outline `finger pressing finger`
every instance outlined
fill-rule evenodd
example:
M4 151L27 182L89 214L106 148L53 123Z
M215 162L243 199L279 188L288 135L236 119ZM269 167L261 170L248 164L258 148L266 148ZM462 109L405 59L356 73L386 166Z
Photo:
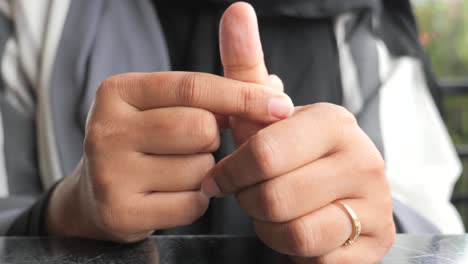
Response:
M356 132L359 128L354 117L343 108L329 104L316 104L303 109L290 118L273 124L263 129L250 139L231 155L217 164L204 181L203 190L208 195L214 196L236 192L242 189L287 173L334 152L343 147L346 143L343 138L354 138L363 136ZM343 137L343 133L347 133L347 137Z
M199 108L204 109L216 114L239 116L249 120L268 123L274 122L288 117L292 114L293 106L291 99L286 95L268 87L256 84L238 81L209 74L203 73L171 72L162 72L158 73L134 73L115 76L103 81L96 95L97 104L113 105L103 102L107 100L124 101L134 110L141 111L158 108L181 106Z
M259 123L250 122L233 117L231 117L229 121L230 121L230 127L236 128L232 130L234 141L238 147L245 142L257 132L265 127L265 124ZM268 75L268 85L274 89L283 92L284 88L282 80L276 75Z

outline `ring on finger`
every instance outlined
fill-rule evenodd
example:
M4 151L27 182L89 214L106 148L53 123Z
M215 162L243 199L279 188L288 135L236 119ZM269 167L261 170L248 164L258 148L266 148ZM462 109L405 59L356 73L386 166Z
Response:
M356 242L361 233L362 229L361 223L353 209L350 206L343 202L339 201L335 201L334 204L344 211L351 221L352 227L352 231L350 236L345 242L342 246L349 246Z

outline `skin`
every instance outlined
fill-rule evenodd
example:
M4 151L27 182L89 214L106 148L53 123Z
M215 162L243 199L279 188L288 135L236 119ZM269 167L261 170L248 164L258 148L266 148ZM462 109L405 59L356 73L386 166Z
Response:
M84 145L84 156L74 174L64 180L52 195L48 211L48 226L50 234L130 242L141 240L156 230L190 224L203 214L208 206L209 198L200 191L201 181L215 164L212 154L220 145L219 128L228 114L259 122L270 123L288 116L293 106L288 96L264 86L240 82L213 75L200 73L166 72L145 74L131 73L112 77L104 81L99 88L87 124ZM282 114L275 109L270 109L268 103L273 100L283 102L288 111ZM278 116L272 116L269 112L274 112Z
M290 118L267 126L236 117L231 118L234 138L239 148L233 154L216 164L202 184L202 190L210 196L219 196L235 194L241 206L253 219L257 234L268 246L282 253L291 255L296 263L374 263L379 261L394 243L395 229L392 214L392 201L382 158L375 146L358 125L353 115L340 106L324 103L298 107ZM283 86L278 78L269 76L264 61L255 12L248 4L238 3L229 8L222 19L220 32L221 56L226 77L243 81L269 85L281 91ZM352 232L350 220L343 210L332 203L338 200L344 202L354 209L360 219L363 228L362 235L356 243L347 247L342 246Z
M131 73L111 77L104 81L99 88L87 123L83 158L73 174L65 178L52 194L47 211L46 223L50 235L130 242L142 240L156 230L190 224L206 211L211 197L235 194L240 204L253 220L257 234L268 246L291 257L296 263L374 263L381 259L390 248L395 236L390 193L381 156L371 141L359 127L353 115L340 106L322 103L294 108L289 97L282 92L283 85L278 76L268 74L264 61L255 13L247 3L236 3L225 12L220 28L220 45L225 77L199 73L172 72L158 73ZM239 149L216 165L212 154L220 145L219 130L226 127L232 128ZM358 241L351 246L342 246L351 233L350 218L332 202L337 200L343 201L353 208L362 222L363 232Z

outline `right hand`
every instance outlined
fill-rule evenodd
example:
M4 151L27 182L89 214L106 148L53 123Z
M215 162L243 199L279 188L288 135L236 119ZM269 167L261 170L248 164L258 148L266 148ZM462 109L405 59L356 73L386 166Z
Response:
M72 236L126 242L138 241L150 235L153 231L190 224L204 213L210 200L200 190L201 181L215 164L212 154L220 145L219 127L229 115L266 124L287 118L290 112L278 113L278 109L268 109L282 101L286 106L286 110L293 107L291 101L286 95L264 86L232 80L214 75L198 73L166 72L167 73L125 74L111 77L101 84L87 122L83 158L74 173L59 184L52 195L47 212L46 222L49 235Z

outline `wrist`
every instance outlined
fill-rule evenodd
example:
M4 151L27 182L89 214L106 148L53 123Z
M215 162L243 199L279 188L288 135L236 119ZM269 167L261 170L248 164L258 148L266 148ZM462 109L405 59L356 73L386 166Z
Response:
M45 215L45 227L49 236L70 237L82 236L83 232L79 229L84 226L82 223L83 214L81 213L82 209L80 199L78 187L79 178L81 173L81 163L74 172L74 173L66 178L57 185L50 196Z

